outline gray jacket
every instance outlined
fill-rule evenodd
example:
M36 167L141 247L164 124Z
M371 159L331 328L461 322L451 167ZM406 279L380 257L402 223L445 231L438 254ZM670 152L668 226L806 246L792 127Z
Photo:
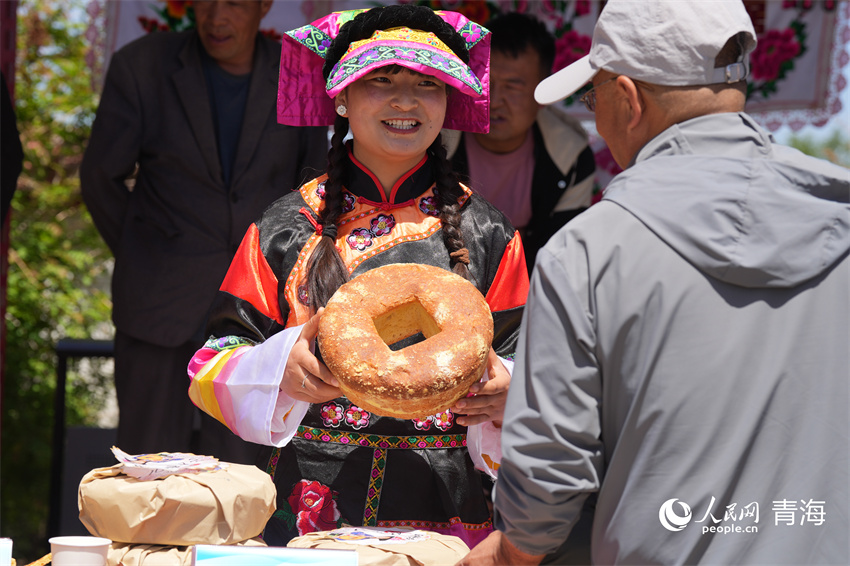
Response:
M520 549L535 553L553 552L568 535L588 493L599 491L592 540L593 562L655 564L849 564L850 501L850 259L850 171L778 145L744 113L703 116L669 128L645 146L628 169L613 180L601 201L560 230L539 253L531 282L503 430L503 457L495 498L496 524Z

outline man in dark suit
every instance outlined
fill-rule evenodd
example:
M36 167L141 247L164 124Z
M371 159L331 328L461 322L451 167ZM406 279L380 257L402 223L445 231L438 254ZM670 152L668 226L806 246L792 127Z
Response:
M118 446L127 452L194 451L237 462L253 463L256 445L248 445L210 417L201 417L188 398L187 366L193 353L203 344L207 311L246 229L268 204L326 168L327 140L325 128L295 128L277 124L275 109L281 46L258 33L260 22L271 6L271 1L229 2L214 0L194 3L197 29L181 33L157 32L129 44L113 55L89 144L81 168L82 193L94 221L115 257L112 291L115 338L115 381L119 407Z

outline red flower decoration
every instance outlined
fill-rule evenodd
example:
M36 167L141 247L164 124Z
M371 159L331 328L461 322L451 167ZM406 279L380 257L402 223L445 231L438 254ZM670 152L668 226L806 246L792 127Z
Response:
M159 0L165 6L151 5L151 9L164 21L140 16L138 20L143 29L148 33L159 31L181 31L195 28L195 18L194 13L193 0Z
M576 0L575 15L578 16L582 16L590 13L590 4L589 0Z
M374 236L377 237L390 234L396 223L393 215L389 215L379 214L377 217L371 220L371 231Z
M354 405L350 405L345 414L345 420L347 424L356 430L358 430L368 425L370 420L370 413Z
M782 31L774 29L768 31L758 39L758 44L751 56L751 63L753 78L759 80L771 81L779 78L783 63L793 60L800 52L801 47L797 40L793 28L788 28Z
M337 527L337 521L341 518L334 499L336 494L327 486L315 481L301 480L294 488L288 499L288 503L296 517L296 524L299 536L313 532L331 530Z
M431 426L434 421L434 416L428 416L423 419L415 418L412 419L415 427L419 430L430 430Z
M440 215L440 211L438 202L436 196L428 196L430 197L425 197L420 200L419 205L420 210L424 213L432 216L439 217Z
M321 417L325 426L338 427L344 416L343 406L333 403L328 403L330 404L323 405L321 411Z
M183 18L187 12L187 8L192 5L192 0L166 0L168 15L174 18L179 19Z
M346 240L351 249L359 251L362 251L374 244L372 239L373 235L371 231L365 228L355 228L349 235Z
M490 8L485 0L464 0L459 2L458 0L434 0L431 7L436 10L446 10L455 11L460 13L470 20L479 24L485 23L490 17Z
M555 41L556 54L553 66L553 73L566 67L582 57L588 54L591 46L592 37L579 33L574 30L569 30Z
M139 16L138 20L140 24L146 33L150 33L159 30L159 25L157 21L143 16Z
M434 422L436 426L440 429L444 431L448 430L452 425L454 421L454 415L448 408L442 412L434 415Z

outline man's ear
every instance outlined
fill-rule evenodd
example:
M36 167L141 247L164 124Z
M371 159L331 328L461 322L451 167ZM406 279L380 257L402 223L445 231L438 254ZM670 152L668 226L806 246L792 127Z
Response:
M630 108L630 114L627 126L629 130L634 130L640 123L643 117L645 108L643 100L639 89L633 80L626 76L622 75L617 78L617 85L621 90Z
M265 17L269 11L272 5L273 0L263 0L261 3L261 19Z

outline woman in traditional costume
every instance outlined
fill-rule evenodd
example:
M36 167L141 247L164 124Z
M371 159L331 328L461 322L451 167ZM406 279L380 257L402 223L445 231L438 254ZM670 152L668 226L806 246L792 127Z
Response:
M489 121L489 31L459 15L408 4L332 14L285 35L282 54L278 109L279 122L291 125L334 125L328 172L273 203L247 232L216 298L208 328L211 338L189 364L191 400L244 439L274 448L265 465L278 487L277 509L263 535L269 545L283 545L296 535L341 526L412 527L460 536L471 548L493 529L478 469L494 477L500 460L499 429L515 344L528 286L523 250L516 231L499 211L455 180L439 136L441 127L486 133ZM454 408L420 419L396 419L366 412L343 396L334 377L313 350L321 308L342 283L370 269L393 263L421 263L448 269L471 280L484 295L494 316L494 341L485 376Z

